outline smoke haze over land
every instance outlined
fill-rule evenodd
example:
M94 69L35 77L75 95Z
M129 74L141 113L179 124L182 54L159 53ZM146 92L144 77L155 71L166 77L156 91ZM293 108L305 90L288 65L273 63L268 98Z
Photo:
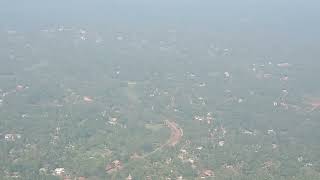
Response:
M0 179L41 179L56 180L69 178L79 180L130 179L208 179L231 180L235 179L258 180L272 179L287 180L320 179L320 85L318 81L320 66L320 22L320 2L311 0L132 0L57 0L53 1L25 0L1 0L0 5Z

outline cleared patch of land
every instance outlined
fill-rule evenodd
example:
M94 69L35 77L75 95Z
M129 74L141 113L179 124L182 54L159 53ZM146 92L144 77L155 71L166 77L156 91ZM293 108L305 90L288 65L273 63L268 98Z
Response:
M177 123L167 120L166 119L165 123L170 129L171 133L170 137L167 142L166 145L169 146L175 146L181 139L183 135L183 130L180 128L179 127Z

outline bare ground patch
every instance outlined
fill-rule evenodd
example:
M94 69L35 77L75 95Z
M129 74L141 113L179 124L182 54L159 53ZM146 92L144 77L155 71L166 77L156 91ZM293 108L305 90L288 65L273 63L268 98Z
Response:
M169 146L175 146L181 139L183 135L183 130L180 128L179 127L177 123L167 120L166 119L165 123L169 128L171 132L170 137L167 141L166 145Z

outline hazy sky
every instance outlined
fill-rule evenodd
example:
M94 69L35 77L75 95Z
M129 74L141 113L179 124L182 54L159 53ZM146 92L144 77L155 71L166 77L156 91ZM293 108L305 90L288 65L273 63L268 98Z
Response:
M146 22L159 23L188 23L213 25L226 24L232 24L237 25L237 23L270 26L276 26L279 28L309 29L310 31L315 28L319 29L317 21L320 16L320 1L312 0L66 0L55 0L51 1L35 0L1 0L0 5L0 18L1 26L10 25L15 25L23 23L31 25L57 23L57 24L70 22L97 23L102 24L111 21L117 21L127 23L142 23Z

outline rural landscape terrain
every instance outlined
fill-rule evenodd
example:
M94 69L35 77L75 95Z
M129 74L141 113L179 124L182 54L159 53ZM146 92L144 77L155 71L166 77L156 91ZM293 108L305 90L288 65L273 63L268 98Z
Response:
M297 180L313 180L320 179L320 88L317 77L320 69L319 53L315 47L302 48L303 44L281 44L280 41L289 39L274 37L263 37L256 34L236 35L231 38L219 31L215 32L183 29L173 26L156 27L146 30L130 27L97 28L62 25L22 30L2 28L0 34L0 179L57 180L63 179L78 180L123 179L149 180L162 179L166 180L201 179L234 180L284 179Z

